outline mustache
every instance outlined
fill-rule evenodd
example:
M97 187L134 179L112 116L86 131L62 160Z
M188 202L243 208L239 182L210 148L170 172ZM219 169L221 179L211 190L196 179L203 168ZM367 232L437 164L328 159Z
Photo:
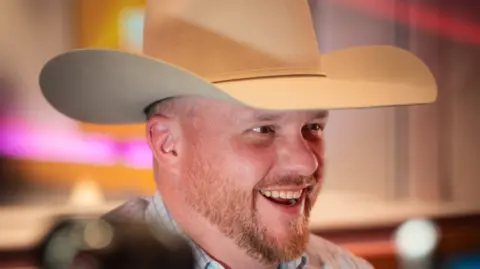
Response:
M267 177L263 179L257 184L255 188L259 189L274 185L277 186L288 186L313 185L315 184L320 180L314 175L307 176L291 175L271 177Z

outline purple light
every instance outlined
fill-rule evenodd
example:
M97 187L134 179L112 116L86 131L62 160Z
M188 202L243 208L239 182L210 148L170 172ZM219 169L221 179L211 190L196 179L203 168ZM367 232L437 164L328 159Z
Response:
M14 158L67 163L77 163L99 165L123 165L139 169L151 169L152 163L152 154L146 142L142 140L137 139L129 141L118 141L106 136L90 134L74 131L67 132L63 131L35 128L16 123L14 124L2 124L0 130L0 154Z
M153 156L150 149L148 145L145 141L130 141L124 145L124 149L123 153L125 165L136 168L143 169L151 169L152 165Z
M31 132L18 130L0 130L0 153L12 157L17 158L32 159L44 161L93 164L108 165L112 165L116 163L120 153L116 151L116 146L114 142L105 138L99 137L91 137L53 133L44 131L35 131Z

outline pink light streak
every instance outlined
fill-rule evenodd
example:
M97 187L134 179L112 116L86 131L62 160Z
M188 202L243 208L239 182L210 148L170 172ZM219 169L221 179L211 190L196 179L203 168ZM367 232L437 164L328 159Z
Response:
M50 134L46 132L33 132L5 131L0 134L1 144L0 152L7 156L19 158L32 159L42 161L77 163L108 165L112 165L116 163L118 153L115 150L114 142L98 138L84 138L66 135Z
M381 0L329 0L333 3L351 8L386 19L392 19L418 29L426 30L445 37L475 45L480 45L480 26L476 24L461 18L452 18L447 12L420 4L407 3L395 1L396 2Z
M101 165L109 166L118 164L141 169L147 169L151 168L152 156L147 144L141 141L132 141L120 142L104 136L55 132L47 130L29 130L28 128L10 127L0 129L0 154L13 158L26 159L39 161Z
M128 142L124 144L123 153L123 158L125 165L135 168L142 169L151 169L152 166L153 156L150 149L147 144L143 141L133 141Z

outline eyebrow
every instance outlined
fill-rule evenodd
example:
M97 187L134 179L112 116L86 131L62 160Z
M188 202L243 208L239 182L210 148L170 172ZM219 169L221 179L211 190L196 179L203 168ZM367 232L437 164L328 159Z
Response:
M253 121L257 122L270 121L276 121L284 117L285 117L285 115L280 113L260 113L262 114L257 114L253 116ZM326 118L329 114L330 113L326 110L321 110L314 114L310 119L311 120L318 119L322 119Z
M322 110L320 111L315 114L314 115L312 118L313 119L323 119L327 117L328 117L329 113L329 111L327 110Z
M280 119L284 117L285 116L280 114L266 113L263 113L259 114L255 114L253 117L253 121L257 122L268 121L275 121Z

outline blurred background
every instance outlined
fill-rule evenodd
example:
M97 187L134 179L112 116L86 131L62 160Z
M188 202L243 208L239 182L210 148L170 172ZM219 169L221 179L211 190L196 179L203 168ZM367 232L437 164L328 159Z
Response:
M480 268L480 107L480 2L473 0L310 0L321 53L356 45L387 44L399 46L415 53L432 69L439 83L439 97L437 103L422 106L333 111L327 130L327 174L325 187L312 214L311 230L370 260L377 268L406 268L409 257L427 257L436 264L433 268ZM29 250L49 227L51 217L57 214L80 212L105 212L132 197L153 194L154 188L151 171L151 156L143 137L143 126L104 127L76 122L56 112L43 98L38 85L39 71L45 62L59 53L78 48L93 47L113 48L139 52L142 46L143 0L0 0L0 268L29 268Z

